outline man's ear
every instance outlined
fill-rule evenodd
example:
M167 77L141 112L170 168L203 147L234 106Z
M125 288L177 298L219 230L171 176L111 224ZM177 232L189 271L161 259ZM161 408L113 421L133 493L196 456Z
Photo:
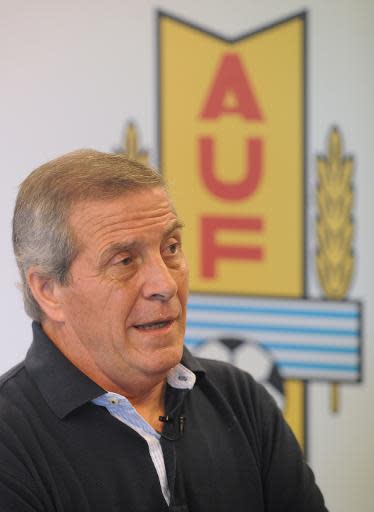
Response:
M61 305L61 297L60 290L61 286L56 281L49 277L47 277L41 273L39 268L35 267L30 267L27 272L27 281L31 291L35 299L46 316L52 320L59 322L63 321L64 319L63 311Z

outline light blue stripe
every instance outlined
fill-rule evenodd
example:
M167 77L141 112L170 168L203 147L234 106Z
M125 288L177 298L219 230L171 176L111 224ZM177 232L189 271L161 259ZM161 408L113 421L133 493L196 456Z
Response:
M197 321L187 321L187 328L217 329L238 330L243 330L269 332L295 333L298 334L323 335L331 336L358 337L358 331L349 329L327 329L307 327L286 326L278 325L272 325L272 326L261 324L233 323L215 323L204 321Z
M196 338L185 337L184 339L184 343L189 346L197 346L207 341L206 339Z
M358 372L358 365L341 364L319 363L309 363L289 361L278 361L277 364L282 369L291 368L310 369L314 369L330 371L339 371Z
M216 304L204 304L192 302L188 304L188 310L201 311L221 312L240 313L267 314L271 315L286 316L320 317L331 318L354 319L360 316L358 311L340 311L316 310L286 309L266 308L247 306L228 306Z
M271 350L292 350L296 351L317 352L342 353L353 354L358 353L358 347L342 347L330 345L309 345L286 343L282 343L278 344L271 342L260 341L261 345L262 345Z

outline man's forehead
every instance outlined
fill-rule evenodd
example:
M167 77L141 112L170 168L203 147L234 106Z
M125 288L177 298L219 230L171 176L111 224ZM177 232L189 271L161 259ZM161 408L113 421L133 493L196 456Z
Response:
M152 213L156 205L167 207L175 211L170 198L166 190L161 187L153 187L151 188L139 189L126 191L114 197L106 197L103 193L103 197L87 198L82 198L72 205L70 212L70 217L75 220L80 218L84 214L88 214L101 216L108 212L115 211L119 213L126 211L129 214L136 209L140 202L143 207L149 205L149 213Z
M127 229L134 230L138 228L147 228L148 226L159 225L166 230L172 230L182 226L178 219L176 212L167 192L161 187L154 187L152 188L126 192L117 197L106 199L83 200L76 204L72 209L70 217L70 225L73 230L74 234L80 238L88 236L93 236L101 231Z

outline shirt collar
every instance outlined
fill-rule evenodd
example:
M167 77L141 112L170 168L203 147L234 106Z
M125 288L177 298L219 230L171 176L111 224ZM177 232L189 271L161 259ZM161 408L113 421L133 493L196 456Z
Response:
M106 393L106 391L95 383L68 360L43 331L39 323L33 322L33 342L26 356L25 365L27 371L33 379L48 405L60 419L79 407ZM185 347L181 364L198 376L204 374L204 370L200 364ZM182 375L177 372L177 376Z
M187 389L191 390L196 382L196 375L184 365L180 363L174 367L170 369L167 375L167 381L170 386L177 389Z

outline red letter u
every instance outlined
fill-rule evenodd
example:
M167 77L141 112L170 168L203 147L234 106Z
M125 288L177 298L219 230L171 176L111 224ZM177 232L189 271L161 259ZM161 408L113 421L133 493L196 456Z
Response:
M262 154L263 148L261 139L254 138L246 140L246 168L244 178L235 183L224 182L216 176L215 168L214 147L214 140L210 137L201 137L199 140L199 152L200 174L205 185L214 195L222 199L231 200L239 200L250 197L257 188L261 177L263 164L262 159Z

